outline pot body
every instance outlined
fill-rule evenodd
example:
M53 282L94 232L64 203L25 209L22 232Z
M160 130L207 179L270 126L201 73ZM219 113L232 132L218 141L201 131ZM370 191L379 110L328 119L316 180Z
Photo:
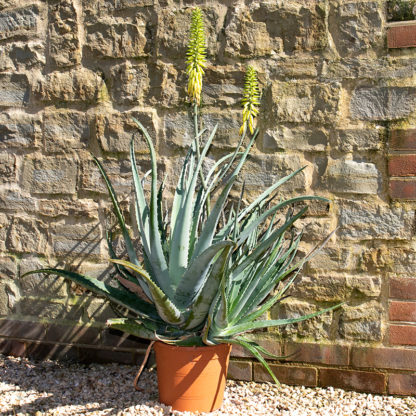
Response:
M160 401L165 404L171 405L174 410L208 412L218 409L222 403L231 348L229 344L220 344L212 346L194 347L183 347L170 345L160 342L156 342L154 347L156 355L159 395Z

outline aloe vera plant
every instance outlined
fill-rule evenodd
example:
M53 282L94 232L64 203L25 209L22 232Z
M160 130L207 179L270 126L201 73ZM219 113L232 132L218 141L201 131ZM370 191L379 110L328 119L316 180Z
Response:
M238 201L230 207L230 193L246 160L258 133L253 127L259 101L257 76L254 68L249 67L243 103L244 116L240 140L234 151L220 158L208 172L204 174L203 165L216 134L217 126L210 132L199 130L198 111L203 70L197 63L205 64L204 45L201 39L202 13L198 9L194 14L192 42L188 56L190 82L188 89L194 107L195 135L182 165L169 215L163 214L164 184L158 181L157 156L151 137L139 120L134 119L149 149L151 162L150 195L146 193L137 166L134 140L130 145L130 157L134 194L134 208L132 217L142 248L141 256L136 252L130 232L120 207L116 193L102 164L98 159L93 158L105 182L126 247L128 259L117 258L113 248L112 235L108 232L107 239L111 260L117 271L117 287L78 273L52 268L32 271L26 274L39 273L62 276L123 307L129 312L128 316L108 320L107 325L140 337L184 346L226 343L238 344L246 348L263 364L277 382L262 355L274 356L243 334L257 330L299 322L330 310L336 306L308 315L287 319L268 320L263 318L272 307L286 297L288 289L308 257L298 260L297 255L302 235L294 233L292 225L305 213L306 207L295 211L293 207L302 201L327 199L315 195L297 197L273 203L280 187L301 172L302 168L280 179L249 204L243 204L244 185Z

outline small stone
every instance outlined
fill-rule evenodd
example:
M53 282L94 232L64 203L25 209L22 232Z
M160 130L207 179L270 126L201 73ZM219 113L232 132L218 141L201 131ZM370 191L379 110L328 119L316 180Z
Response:
M27 76L23 74L2 73L0 76L0 106L9 106L22 107L27 105L29 101L30 92L29 83Z
M335 141L334 145L338 148L343 152L348 152L364 150L379 150L382 145L382 138L383 130L380 129L376 130L371 130L367 129L363 130L357 129L348 129L346 130L337 130L335 137Z
M41 136L41 126L39 117L28 114L18 111L5 112L5 111L0 114L0 147L10 149L8 148L21 147L29 148L36 145Z

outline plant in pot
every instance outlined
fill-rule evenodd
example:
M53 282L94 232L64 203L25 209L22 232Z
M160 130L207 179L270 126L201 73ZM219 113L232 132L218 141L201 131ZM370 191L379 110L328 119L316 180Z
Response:
M200 128L198 115L205 62L205 49L202 13L198 8L193 11L187 63L189 80L188 91L192 105L194 121L194 138L185 157L175 191L169 216L162 211L164 183L158 183L157 160L152 140L139 120L135 120L149 148L151 161L150 192L145 191L144 179L139 176L135 155L134 141L129 145L134 194L132 219L142 248L140 255L136 252L131 234L121 210L116 193L101 162L94 158L107 187L128 254L128 259L118 259L114 251L111 232L106 234L111 261L117 270L116 286L70 271L52 268L32 271L26 274L43 273L62 276L123 307L128 311L128 315L108 320L108 326L155 342L160 400L178 410L211 411L221 406L231 345L236 344L245 348L263 364L273 379L278 382L263 356L278 359L245 334L256 330L299 322L335 308L336 306L311 314L295 318L270 320L264 317L271 308L286 297L289 288L304 264L313 253L301 259L297 257L302 234L296 233L292 225L306 212L307 206L296 210L295 206L310 200L327 200L317 196L303 196L275 202L279 187L299 173L302 168L282 178L263 192L252 203L244 203L244 184L239 198L232 206L230 194L258 133L254 126L259 104L259 92L256 71L250 66L247 71L243 102L243 122L238 143L234 151L220 158L209 170L203 169L205 159L215 136L217 126L209 133Z

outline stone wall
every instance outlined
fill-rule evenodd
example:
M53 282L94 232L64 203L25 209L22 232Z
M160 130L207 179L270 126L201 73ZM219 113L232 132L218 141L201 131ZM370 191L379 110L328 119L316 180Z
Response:
M287 302L271 312L273 317L292 317L343 301L342 308L308 322L261 334L262 342L278 353L294 353L286 362L272 363L282 382L311 385L331 385L375 392L416 393L416 331L415 158L416 89L415 84L416 54L413 49L386 49L386 1L342 0L205 1L141 0L0 0L0 8L0 312L0 350L7 353L70 358L137 362L144 346L141 341L104 329L102 323L115 312L109 306L59 278L21 277L27 270L47 266L66 267L106 279L111 270L104 240L105 228L114 224L105 187L91 158L91 152L102 158L127 210L131 184L127 151L131 137L137 133L130 116L138 117L155 138L162 173L168 173L168 188L172 189L184 149L191 139L191 125L186 97L185 52L191 8L198 4L204 11L208 44L208 62L203 93L203 119L208 128L218 121L220 127L211 152L215 159L235 146L241 121L240 103L245 66L250 63L257 69L263 91L260 135L243 174L249 199L283 175L302 166L308 167L284 190L285 195L317 194L330 198L331 204L313 204L301 225L305 226L304 253L333 230L338 229L323 251L308 264ZM242 379L264 380L267 375L242 352L236 349L230 375ZM137 147L140 167L145 172L150 164L145 144Z

